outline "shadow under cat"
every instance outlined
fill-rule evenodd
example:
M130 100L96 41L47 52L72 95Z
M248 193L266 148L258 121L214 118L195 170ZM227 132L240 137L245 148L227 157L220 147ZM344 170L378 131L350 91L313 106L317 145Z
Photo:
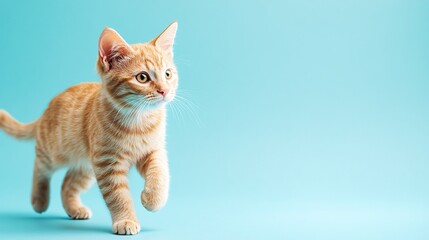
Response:
M88 234L92 235L101 234L106 237L105 233L110 233L112 228L108 225L95 223L90 220L84 220L78 221L70 219L68 216L60 215L49 215L51 214L35 215L34 213L16 212L0 212L0 231L3 236L8 235L30 235L34 234L53 235L57 236L60 233L64 233L68 235L77 235ZM157 231L154 229L146 229L144 228L140 231L146 232Z

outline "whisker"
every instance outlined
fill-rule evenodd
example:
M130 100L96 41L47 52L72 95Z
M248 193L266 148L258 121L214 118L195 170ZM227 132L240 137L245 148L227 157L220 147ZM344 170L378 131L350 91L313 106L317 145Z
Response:
M121 113L121 110L127 105L123 105L118 111L117 109L117 112L115 116L113 121L117 121L116 120L119 114L122 114L124 113ZM132 104L135 102L130 103ZM125 116L126 114L127 113L124 114Z
M180 112L184 112L188 111L192 117L199 127L203 126L202 125L201 119L199 117L196 110L194 109L198 109L198 106L191 101L183 97L176 94L176 101L178 109L180 109Z
M177 120L179 120L182 124L183 122L183 117L181 113L177 108L176 104L178 104L174 101L173 101L168 104L169 108L170 106ZM180 116L179 114L180 112Z

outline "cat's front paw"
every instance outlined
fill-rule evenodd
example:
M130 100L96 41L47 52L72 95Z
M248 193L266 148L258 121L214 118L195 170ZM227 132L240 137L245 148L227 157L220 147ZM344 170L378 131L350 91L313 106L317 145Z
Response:
M149 192L143 191L141 195L141 201L143 206L149 211L157 211L161 209L166 204L167 198L167 194L158 194L154 192Z
M113 224L112 229L113 233L121 235L133 235L138 233L139 232L140 232L140 224L134 221L125 219L126 220L121 220Z
M90 209L84 206L83 206L68 210L67 212L70 217L70 218L78 220L82 220L89 219L92 217L92 213Z

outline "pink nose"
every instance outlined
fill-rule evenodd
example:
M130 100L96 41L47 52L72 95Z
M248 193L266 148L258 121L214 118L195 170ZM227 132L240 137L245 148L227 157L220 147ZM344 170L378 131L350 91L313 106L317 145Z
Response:
M161 89L159 90L156 91L165 97L168 93L170 91L167 89Z

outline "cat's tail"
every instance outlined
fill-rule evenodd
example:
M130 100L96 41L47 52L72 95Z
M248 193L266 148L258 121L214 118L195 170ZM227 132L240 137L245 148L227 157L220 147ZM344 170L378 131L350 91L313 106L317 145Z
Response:
M19 122L12 117L9 113L5 111L0 109L0 129L2 129L8 134L16 138L21 139L27 139L34 138L35 134L36 125L37 121L31 123L25 124Z

